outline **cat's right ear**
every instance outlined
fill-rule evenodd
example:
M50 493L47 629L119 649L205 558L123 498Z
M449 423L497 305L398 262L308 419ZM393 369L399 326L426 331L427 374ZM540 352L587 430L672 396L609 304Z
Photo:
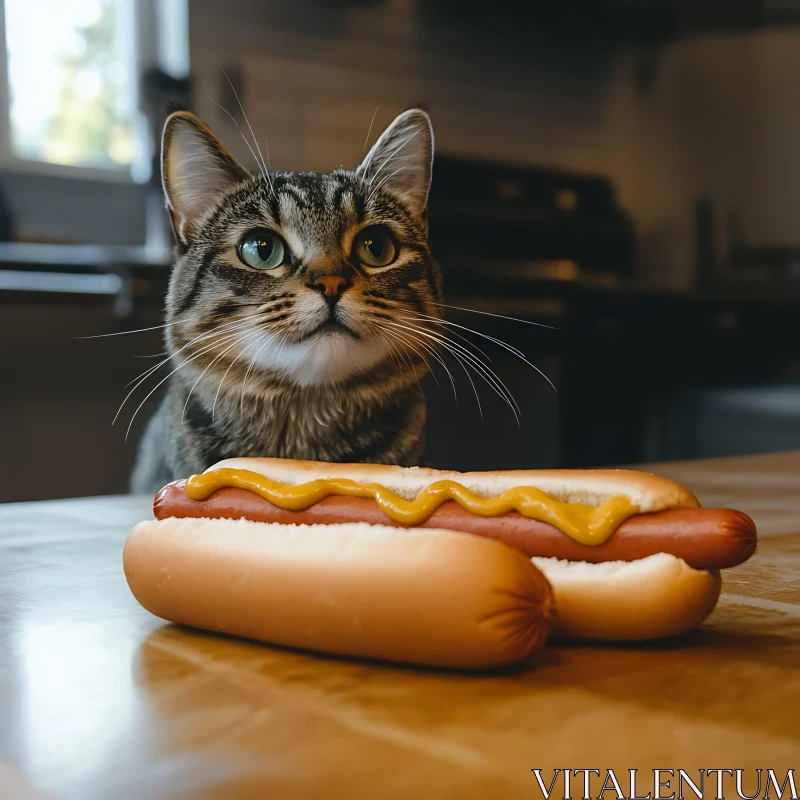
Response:
M245 179L248 174L229 153L208 127L194 114L183 110L170 115L165 124L162 139L161 169L163 187L175 234L182 245L188 245L192 240L204 215L220 201L232 185Z

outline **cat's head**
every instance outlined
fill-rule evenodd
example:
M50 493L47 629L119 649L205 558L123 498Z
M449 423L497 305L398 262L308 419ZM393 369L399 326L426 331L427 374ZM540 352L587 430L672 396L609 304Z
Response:
M355 171L339 169L329 174L273 172L265 167L253 175L241 167L202 121L186 111L173 114L165 124L162 154L163 185L177 241L178 259L172 275L167 305L169 347L213 375L232 367L251 370L302 386L337 383L394 359L430 348L440 297L441 275L427 244L427 202L432 172L433 134L428 114L416 108L402 113L385 131Z

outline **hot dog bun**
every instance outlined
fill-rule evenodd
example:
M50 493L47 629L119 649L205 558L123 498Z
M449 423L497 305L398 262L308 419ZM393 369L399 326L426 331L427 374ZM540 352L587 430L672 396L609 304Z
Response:
M345 655L463 669L498 667L520 662L546 641L552 619L552 592L541 572L520 552L493 540L450 531L376 526L365 524L313 525L281 525L229 519L173 518L139 523L128 537L123 556L125 575L135 598L152 613L172 622L287 646Z
M572 639L626 641L647 640L671 637L699 625L714 609L721 591L720 572L691 569L679 558L662 553L631 562L609 562L598 564L565 561L549 558L534 558L533 562L545 575L553 588L557 609L557 620L554 630L554 636Z
M407 499L413 498L434 481L449 479L462 484L479 496L491 498L519 485L535 487L560 502L599 505L614 497L625 497L638 507L640 513L656 512L671 508L694 508L700 505L696 497L684 487L672 481L648 473L629 470L515 470L459 473L419 467L403 467L373 464L345 464L272 458L234 458L224 460L210 467L206 472L223 468L249 470L285 484L299 484L320 478L341 477L363 483L372 482L379 483Z

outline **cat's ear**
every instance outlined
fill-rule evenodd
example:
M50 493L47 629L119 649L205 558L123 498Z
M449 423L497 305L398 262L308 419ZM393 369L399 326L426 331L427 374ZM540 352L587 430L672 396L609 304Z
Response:
M217 204L232 185L245 179L248 173L230 154L204 123L191 112L179 111L170 115L164 126L161 158L162 182L174 230L180 242L186 245L191 241L204 214Z
M357 174L369 183L373 192L379 186L390 189L399 195L416 216L425 216L432 173L434 140L432 126L427 113L420 109L410 109L399 115L379 138L357 170Z

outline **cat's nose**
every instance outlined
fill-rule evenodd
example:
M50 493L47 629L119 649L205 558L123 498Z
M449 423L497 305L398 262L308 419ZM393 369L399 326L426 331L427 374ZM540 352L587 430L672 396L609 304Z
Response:
M321 292L330 304L337 301L341 295L348 287L352 285L347 279L341 276L328 275L318 277L310 284L311 288Z

